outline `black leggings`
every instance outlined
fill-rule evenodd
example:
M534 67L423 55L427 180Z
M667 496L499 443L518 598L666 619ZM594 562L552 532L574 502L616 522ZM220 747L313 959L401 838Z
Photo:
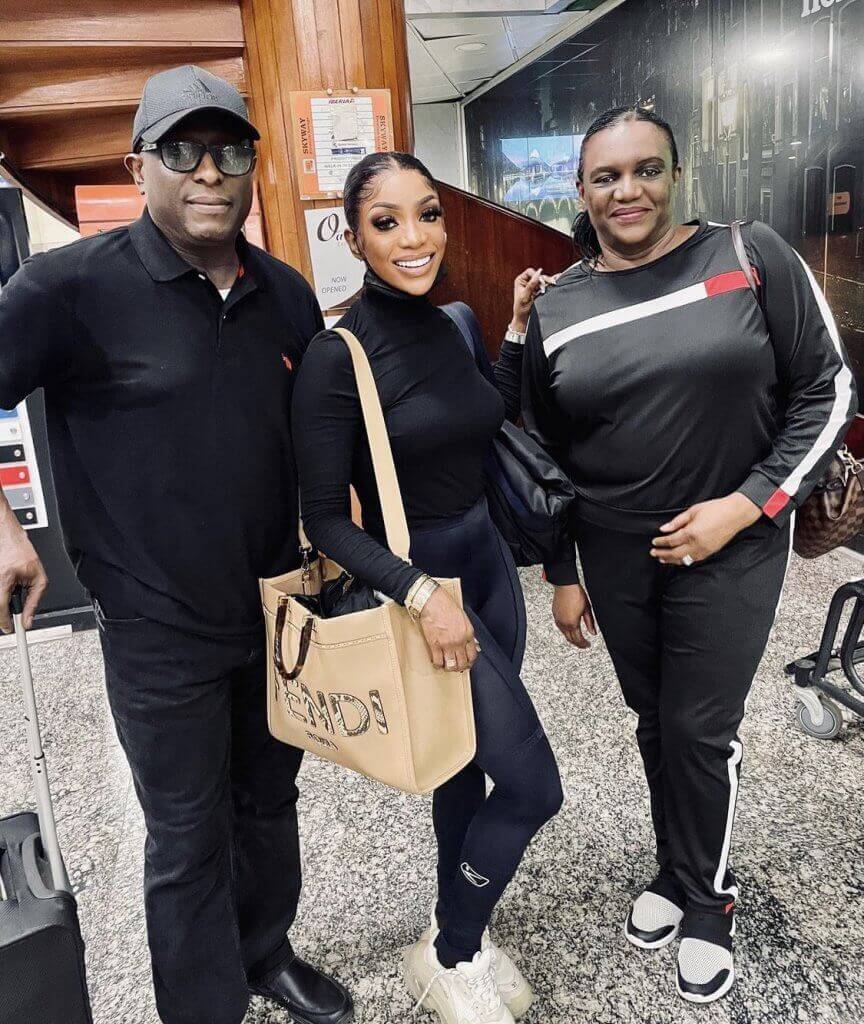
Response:
M578 525L577 540L586 586L628 706L638 715L637 738L647 777L660 868L676 879L690 908L717 913L729 912L739 890L728 863L743 748L738 733L747 697L777 611L791 544L788 525L780 529L764 517L711 557L688 568L660 564L649 555L651 535L620 533L584 522Z
M436 911L441 932L436 943L440 962L449 968L480 950L482 933L534 834L561 808L562 794L556 762L544 730L519 675L525 642L525 606L520 584L510 553L490 519L485 500L466 513L434 528L411 530L412 563L434 576L461 577L464 603L482 650L471 672L477 746L475 760L433 794L433 816L438 845L438 901ZM488 774L495 786L487 798L485 778Z

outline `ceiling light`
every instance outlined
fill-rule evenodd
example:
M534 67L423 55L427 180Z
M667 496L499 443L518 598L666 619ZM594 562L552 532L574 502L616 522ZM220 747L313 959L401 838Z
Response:
M465 52L477 52L486 49L486 43L477 41L475 42L469 42L457 44L455 48L457 50Z

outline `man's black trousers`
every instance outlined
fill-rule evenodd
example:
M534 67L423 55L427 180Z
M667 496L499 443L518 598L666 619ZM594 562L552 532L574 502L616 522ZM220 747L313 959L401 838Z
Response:
M638 715L637 738L647 777L660 867L676 876L690 906L711 912L727 912L739 892L728 863L743 748L738 733L748 694L776 614L789 557L790 531L762 518L714 556L688 567L664 566L649 555L651 536L611 531L582 521L577 528L578 547L587 589L628 706Z
M261 639L221 640L187 634L146 619L106 619L97 609L109 701L121 743L129 762L147 826L145 861L145 905L157 1008L164 1024L240 1024L248 1008L250 979L262 979L292 956L287 934L295 916L300 887L300 865L295 782L303 752L273 740L266 724L266 672Z

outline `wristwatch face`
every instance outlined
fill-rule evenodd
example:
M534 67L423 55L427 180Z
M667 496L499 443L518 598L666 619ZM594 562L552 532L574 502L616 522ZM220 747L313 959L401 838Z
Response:
M523 345L525 342L526 335L525 334L508 329L505 334L505 340L518 344Z

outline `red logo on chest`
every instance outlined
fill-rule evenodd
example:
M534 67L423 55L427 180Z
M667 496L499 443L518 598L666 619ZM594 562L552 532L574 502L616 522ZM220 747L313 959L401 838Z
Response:
M293 371L293 364L289 356L282 352L282 360L285 366L289 371Z

